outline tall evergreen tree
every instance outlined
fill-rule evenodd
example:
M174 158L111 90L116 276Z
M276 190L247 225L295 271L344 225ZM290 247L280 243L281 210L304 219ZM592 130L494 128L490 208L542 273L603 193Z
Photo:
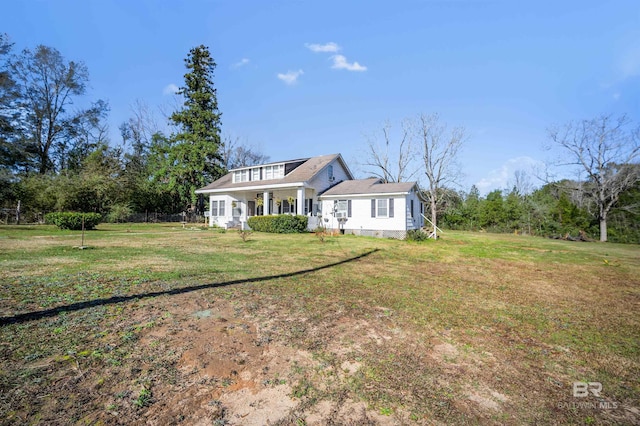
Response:
M164 169L164 177L170 190L178 195L185 205L196 203L195 190L222 176L225 172L220 134L221 123L213 77L216 64L210 54L208 47L201 45L191 49L185 61L188 72L184 75L185 84L178 92L184 99L183 107L171 115L170 122L178 128L178 132L171 136Z
M499 230L505 221L504 206L504 202L501 190L494 190L488 194L485 201L481 204L480 219L481 226L485 228L489 228L493 230Z

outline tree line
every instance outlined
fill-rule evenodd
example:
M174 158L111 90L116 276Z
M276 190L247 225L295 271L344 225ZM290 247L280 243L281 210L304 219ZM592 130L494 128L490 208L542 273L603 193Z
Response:
M75 106L86 99L90 76L86 65L78 61L68 61L54 48L42 45L15 54L8 35L0 33L0 206L5 209L13 209L20 203L23 220L31 222L41 220L45 212L56 211L96 212L113 221L123 220L133 212L152 212L173 213L202 210L204 202L196 197L195 190L224 175L228 168L255 164L268 158L237 139L221 137L221 114L218 107L214 78L215 63L207 47L202 45L191 49L185 60L184 83L176 95L184 102L167 117L171 132L161 131L150 108L140 101L133 104L131 117L119 126L119 140L111 141L107 121L109 106L106 100L95 100L83 109Z
M109 109L108 101L97 99L78 109L79 100L86 101L90 73L82 61L68 61L54 48L42 45L16 53L7 34L0 34L0 206L4 211L13 210L19 205L23 220L30 222L40 221L45 213L55 211L95 212L112 221L124 220L133 213L203 211L205 202L193 192L225 174L231 168L265 163L269 158L237 138L221 137L221 119L214 82L215 62L206 46L193 47L184 60L184 82L177 94L183 103L166 117L170 131L161 131L149 107L138 101L133 105L131 117L119 125L119 140L111 140L107 120ZM421 114L401 121L398 132L392 132L390 123L366 139L365 173L390 183L417 179L422 182L434 238L439 227L562 236L581 234L607 241L639 242L640 129L628 117L607 115L550 127L549 143L566 153L565 159L554 166L565 171L576 171L575 179L548 180L536 191L521 187L491 192L482 198L475 187L467 193L454 190L461 170L458 156L469 136L463 127L449 128L437 114Z
M481 197L476 187L465 193L453 189L461 174L461 165L458 157L468 136L463 127L450 128L435 114L420 114L402 120L397 131L392 132L392 125L387 123L376 133L368 136L367 156L363 164L367 173L389 183L416 179L422 183L423 193L428 201L430 236L436 238L438 226L456 229L483 230L498 232L525 232L530 234L572 238L608 240L640 243L640 163L640 128L625 115L617 117L606 115L550 127L548 131L549 146L561 151L561 160L547 166L549 170L557 169L565 175L576 175L571 179L559 179L541 178L542 187L533 191L524 171L515 172L516 184L512 189L491 191L486 197Z
M541 188L525 194L514 187L510 190L494 190L481 197L478 190L474 185L469 192L447 191L443 194L444 200L440 215L442 227L446 229L512 233L568 239L597 240L600 232L597 208L594 202L572 190L578 182L565 180L544 184ZM621 202L609 212L608 240L613 242L640 243L640 212L637 208L640 204L640 183L621 194Z

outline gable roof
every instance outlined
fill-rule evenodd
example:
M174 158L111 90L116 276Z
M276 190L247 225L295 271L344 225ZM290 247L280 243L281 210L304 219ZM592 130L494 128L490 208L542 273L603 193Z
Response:
M306 159L301 159L278 162L271 162L267 164L239 168L234 170L245 169L270 165L304 162L282 178L256 181L241 182L233 183L232 177L233 171L230 172L221 178L202 188L196 190L196 193L217 192L221 190L228 190L248 188L266 187L275 185L300 184L307 182L317 175L329 165L333 161L337 159L342 165L349 177L353 177L340 154L323 155Z
M416 186L416 182L382 183L382 180L378 178L368 178L370 179L350 180L344 181L330 188L320 196L335 196L358 195L379 194L389 194L408 193Z
M246 170L258 167L272 166L274 165L285 164L298 163L302 163L310 159L309 157L306 158L294 159L283 161L278 161L266 163L259 164L255 164L250 166L241 166L230 169L227 169L229 173L240 170Z

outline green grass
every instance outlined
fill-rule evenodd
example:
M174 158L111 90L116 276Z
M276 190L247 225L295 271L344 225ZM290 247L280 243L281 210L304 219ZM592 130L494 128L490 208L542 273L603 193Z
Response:
M195 300L231 304L239 314L270 325L269 338L288 346L313 353L319 368L292 370L288 382L293 384L292 395L310 405L324 398L336 401L346 396L366 403L372 411L384 416L405 414L412 422L433 419L446 423L579 423L589 416L604 424L620 421L604 410L557 410L558 402L572 402L571 385L574 381L600 381L607 399L637 409L640 390L640 247L631 245L569 242L511 235L446 232L441 240L418 243L350 236L326 237L324 243L312 235L252 234L245 242L236 232L222 233L199 227L183 229L180 224L144 225L100 225L97 230L84 233L87 249L79 251L80 233L47 226L0 226L0 316L5 318L100 299L138 295L121 303L100 304L28 321L1 325L0 387L5 397L0 407L0 418L23 422L54 421L62 410L76 416L74 421L99 419L100 407L108 407L133 421L162 397L152 386L178 386L176 363L184 348L168 348L164 337L154 337L154 346L138 344L156 329L180 330L179 320L167 314L175 298L169 291L204 286L188 295ZM479 408L467 398L473 391L490 399L490 389L509 398L499 412ZM334 351L337 341L363 365L349 377L339 378L340 356ZM52 392L70 392L66 401L49 402ZM81 393L90 377L94 382L88 395ZM275 277L330 265L334 266L290 276ZM221 287L207 285L241 281L250 281ZM367 324L361 333L352 331L359 324ZM109 392L124 396L104 400ZM335 264L365 254L361 259ZM339 320L350 322L343 329Z

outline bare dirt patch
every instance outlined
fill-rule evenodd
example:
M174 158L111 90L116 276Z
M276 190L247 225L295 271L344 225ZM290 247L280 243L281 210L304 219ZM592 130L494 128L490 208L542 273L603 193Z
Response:
M173 385L157 378L148 383L154 401L142 410L127 411L117 398L123 391L116 387L109 391L103 384L102 391L117 396L106 402L107 411L88 416L94 420L117 422L127 419L128 423L162 425L178 422L185 424L226 424L231 425L304 424L308 425L347 424L394 425L399 419L391 413L381 414L349 392L346 382L362 368L362 363L354 359L366 344L387 342L366 322L341 317L339 323L343 325L330 346L337 351L329 354L336 360L321 359L315 354L296 345L287 344L285 337L291 328L308 320L284 313L274 317L270 307L262 306L258 310L248 297L243 302L228 300L210 302L206 299L181 295L170 298L154 298L153 307L167 319L154 325L139 328L136 341L140 353L152 352L154 348L162 347L164 351L176 350L173 356L178 380ZM150 317L139 310L139 315L130 318L132 323L145 324ZM144 360L131 363L130 369L145 370ZM139 390L133 390L126 398L135 403ZM251 304L251 314L246 310Z
M407 244L396 241L338 238L320 243L311 236L255 237L246 244L236 235L183 231L170 235L120 236L102 240L95 234L95 250L71 251L32 247L33 252L7 252L6 261L19 276L1 281L0 310L3 320L0 343L0 424L216 424L326 425L481 424L638 424L638 418L638 281L633 258L613 267L599 257L557 252L520 250L521 242L506 248L487 247L483 244ZM575 380L602 381L605 402L618 404L616 409L575 408L570 386ZM10 316L75 304L85 306L12 324ZM47 274L57 264L68 272ZM483 257L466 255L460 248L479 252ZM557 259L573 255L574 261Z

